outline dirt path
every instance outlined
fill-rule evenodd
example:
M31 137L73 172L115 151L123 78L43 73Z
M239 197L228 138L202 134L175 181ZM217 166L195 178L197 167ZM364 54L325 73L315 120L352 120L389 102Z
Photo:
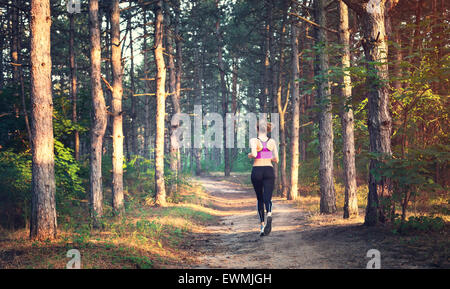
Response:
M259 237L259 222L256 210L256 199L253 191L248 186L244 186L223 177L203 177L197 179L208 193L210 204L221 218L219 223L202 228L195 234L193 251L198 254L198 263L192 268L365 268L369 259L366 255L368 250L374 248L380 250L383 268L422 268L436 267L433 262L441 266L438 261L429 260L430 256L417 250L398 245L398 240L389 240L384 232L380 232L376 229L369 229L358 224L352 223L336 226L327 226L314 224L309 221L307 214L299 210L292 201L288 201L277 198L273 198L273 229L269 236Z

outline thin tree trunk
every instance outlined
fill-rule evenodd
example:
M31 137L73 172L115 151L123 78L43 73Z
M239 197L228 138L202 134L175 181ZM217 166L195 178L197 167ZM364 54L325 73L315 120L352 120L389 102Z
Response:
M352 89L351 84L351 78L347 69L350 68L350 42L348 6L341 0L339 3L339 15L340 19L339 30L339 36L340 44L342 45L343 53L341 60L341 65L344 72L341 91L342 104L341 119L342 126L343 148L344 180L345 190L344 213L343 217L347 218L359 215L358 214L358 209L356 187L355 147L354 146L354 119L353 110L351 106Z
M202 93L203 95L202 86L202 67L199 54L200 47L197 49L195 49L194 54L194 60L195 64L194 65L194 79L196 91L194 104L197 105L202 105ZM200 175L202 170L201 163L201 151L202 151L201 147L195 147L193 149L195 160L195 175L199 176ZM200 123L202 115L196 117L200 117ZM196 136L195 137L199 138L202 136Z
M0 90L3 89L4 85L4 72L3 57L3 53L0 53ZM0 35L0 51L3 51L5 43L5 36L4 32L1 32ZM2 16L0 23L0 24L3 28L3 21Z
M285 103L283 106L282 95L283 91L282 87L284 83L283 77L284 61L284 39L286 31L286 27L287 11L289 6L288 1L284 0L282 4L283 14L278 54L279 54L279 59L277 72L278 74L276 85L276 107L279 114L280 122L280 145L279 143L281 159L280 160L280 169L279 171L280 179L278 183L278 188L279 192L283 198L286 198L288 193L288 187L286 171L286 119L285 121L286 112L289 96L289 92L290 86L286 91L286 96Z
M175 32L176 57L176 68L175 66L176 74L175 93L174 95L175 99L173 99L174 107L176 112L181 112L180 104L181 90L182 63L182 40L181 34L179 29L181 25L180 16L181 13L180 6L181 5L180 0L176 0L176 14L175 19L176 23ZM177 166L178 174L182 173L182 165L181 160L180 149L178 148L176 152L177 158Z
M111 57L113 84L112 85L112 104L113 126L113 134L112 138L113 142L113 150L112 167L113 171L112 182L112 207L114 211L120 214L124 210L123 203L123 162L124 156L123 152L124 148L123 121L122 100L123 92L123 86L122 81L123 75L121 59L121 52L120 23L120 15L119 0L112 0L111 5Z
M151 125L150 120L150 95L145 95L144 108L144 143L143 154L146 158L151 159L150 146L150 129ZM144 57L144 65L145 87L145 93L150 93L151 86L149 78L149 73L147 41L147 28L146 30L147 23L146 14L144 11L144 29L143 27L144 35L143 49Z
M163 53L163 13L162 9L163 5L163 1L161 0L156 3L154 12L156 17L154 24L154 28L155 34L154 39L154 55L157 67L156 84L156 129L155 152L155 186L156 198L155 202L157 206L166 206L166 195L164 179L164 150L165 106L165 88L166 70Z
M52 66L50 50L51 50L50 35L51 20L50 11L50 0L31 0L31 21L30 25L31 35L31 88L32 110L32 184L32 204L30 224L30 239L37 240L55 239L57 232L57 224L55 194L56 189L54 171L54 155L53 124L52 120L53 110L52 93L51 70Z
M170 92L173 108L173 114L181 113L180 108L179 100L177 94L177 78L174 59L173 45L172 45L174 38L178 37L177 32L177 28L175 28L175 36L169 33L169 29L167 29L167 45L166 43L168 57L169 79L169 94ZM171 131L170 148L170 170L174 173L175 179L170 189L171 194L172 193L177 191L178 169L178 156L179 146L178 139L173 135L173 131L178 128L178 124L173 126L170 122ZM177 9L175 13L180 13ZM175 27L177 27L178 23L175 23Z
M20 1L14 0L13 5L11 19L12 17L11 44L11 61L13 64L13 78L14 84L18 84L18 89L20 89L22 108L25 124L27 130L27 134L30 142L31 147L32 141L31 142L32 134L31 129L26 103L25 91L23 75L23 69L20 58L21 44L20 38L21 32L21 23L19 4L20 6ZM19 92L14 94L19 98Z
M298 198L298 184L299 162L299 127L300 123L299 90L299 84L297 80L299 76L298 45L299 45L297 25L295 21L292 21L291 26L291 42L292 64L291 73L291 87L292 91L291 93L293 101L292 122L291 145L291 153L292 157L291 166L291 170L290 189L288 193L287 200L294 200Z
M285 118L287 106L289 98L289 94L290 86L286 90L286 98L284 106L282 103L282 88L280 84L278 88L277 99L277 103L278 111L280 119L280 148L281 158L280 162L281 178L281 197L286 198L288 194L288 187L286 171L286 152L287 148L286 141L286 123Z
M317 75L321 75L320 79L316 80L318 102L320 107L319 118L319 140L320 154L319 175L320 191L321 195L320 202L320 213L329 214L336 212L336 204L333 175L333 134L331 94L330 85L328 75L328 55L326 49L327 45L326 30L315 26L315 38L321 49L316 56L315 70ZM324 6L324 0L315 0L314 7L316 23L322 27L326 27L326 18Z
M11 56L11 60L13 64L18 64L19 55L19 13L20 11L18 7L19 5L19 0L13 0L13 6L11 9L11 25L12 23L11 30L11 50L10 52ZM19 80L19 65L13 65L13 79L16 84Z
M89 198L91 219L92 217L94 226L98 225L99 218L101 218L103 214L102 170L102 160L103 140L106 129L107 121L106 105L101 84L101 56L100 33L100 27L98 13L99 6L97 0L89 0L89 7L90 35L91 44L90 48L91 68L91 85L92 105L93 109L92 116L91 142L90 155L90 193Z
M220 78L220 82L222 98L222 111L223 119L226 120L226 114L228 111L228 98L226 85L225 80L225 70L222 52L222 48L223 42L221 33L220 28L220 18L218 18L216 24L216 34L218 41L218 62ZM223 121L224 153L224 172L225 176L230 176L231 169L230 164L230 151L226 147L227 138L226 135L226 121ZM219 1L216 0L216 6L218 10Z
M265 7L266 11L266 17L264 43L264 91L263 104L262 108L264 113L267 113L267 105L269 100L271 76L270 71L270 44L271 26L272 12L271 5L268 0L265 0L265 5L270 7Z
M130 76L131 90L132 90L130 95L131 99L131 127L130 125L131 133L130 132L131 140L131 155L138 155L137 121L137 114L136 109L137 105L136 96L133 95L136 93L135 77L134 66L134 48L133 43L134 41L133 36L132 19L132 15L130 12L130 16L128 20L128 27L130 35L130 44L129 42L130 50ZM130 7L132 5L130 0Z
M69 15L70 24L69 37L69 52L70 74L71 79L70 86L70 90L72 102L72 121L75 126L78 122L77 111L77 68L76 64L74 47L75 35L74 37L75 31L74 15L73 13ZM78 130L74 130L74 155L76 160L79 161L79 134Z

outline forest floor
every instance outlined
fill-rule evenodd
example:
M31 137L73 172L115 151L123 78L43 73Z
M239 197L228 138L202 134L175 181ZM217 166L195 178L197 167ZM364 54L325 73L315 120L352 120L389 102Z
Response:
M365 268L370 258L365 256L370 249L379 249L381 257L381 268L450 268L449 256L450 244L448 223L442 231L405 234L396 233L390 226L368 227L363 226L364 200L361 195L360 208L360 217L344 220L341 208L336 214L324 215L318 214L319 198L314 188L303 187L298 201L289 201L273 197L273 229L269 236L259 237L259 222L256 210L256 198L250 183L249 174L234 173L231 177L212 175L194 178L189 184L180 187L177 203L170 203L164 208L156 208L146 202L146 196L127 195L128 207L124 217L107 217L104 221L104 228L94 230L89 227L87 204L75 206L76 211L59 217L58 237L54 240L41 242L31 241L28 237L29 229L10 231L0 229L0 268L65 268L70 258L66 253L73 248L79 250L81 257L81 268L284 268ZM340 191L338 197L338 208L343 207Z
M273 225L271 235L259 237L259 221L256 210L256 198L249 182L249 175L234 174L230 177L212 176L196 178L206 191L210 206L220 218L217 222L197 228L193 238L186 248L196 253L197 258L191 267L196 268L366 268L367 263L371 258L365 257L369 249L376 249L380 251L381 261L381 268L450 268L449 255L448 224L442 232L400 235L387 226L369 227L363 226L363 217L343 220L341 211L332 215L321 215L314 211L315 202L318 202L318 198L302 197L297 201L288 201L277 197L273 198Z

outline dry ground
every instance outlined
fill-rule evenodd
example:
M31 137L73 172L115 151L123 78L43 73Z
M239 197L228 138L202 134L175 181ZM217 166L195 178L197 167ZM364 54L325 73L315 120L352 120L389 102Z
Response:
M405 236L394 234L389 227L380 227L370 228L363 226L363 217L344 221L340 213L325 216L309 212L295 202L273 198L273 229L269 236L259 237L259 222L256 210L256 198L247 180L248 175L235 175L228 178L216 176L201 177L197 179L209 195L210 205L220 217L220 221L205 227L198 228L189 249L197 255L197 263L192 265L193 268L365 268L369 258L365 256L370 248L380 250L382 268L449 268L449 252L448 225L444 232L428 234ZM311 199L304 198L305 202Z

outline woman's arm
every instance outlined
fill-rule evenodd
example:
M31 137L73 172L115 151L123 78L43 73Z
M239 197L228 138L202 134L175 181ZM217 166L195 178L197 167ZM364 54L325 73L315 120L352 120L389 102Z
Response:
M254 139L250 139L249 143L251 150L251 151L248 155L249 158L256 158L257 154L257 148L256 139L252 138Z
M278 153L277 145L276 144L275 140L273 140L273 149L272 151L273 157L271 161L277 163L279 162Z

